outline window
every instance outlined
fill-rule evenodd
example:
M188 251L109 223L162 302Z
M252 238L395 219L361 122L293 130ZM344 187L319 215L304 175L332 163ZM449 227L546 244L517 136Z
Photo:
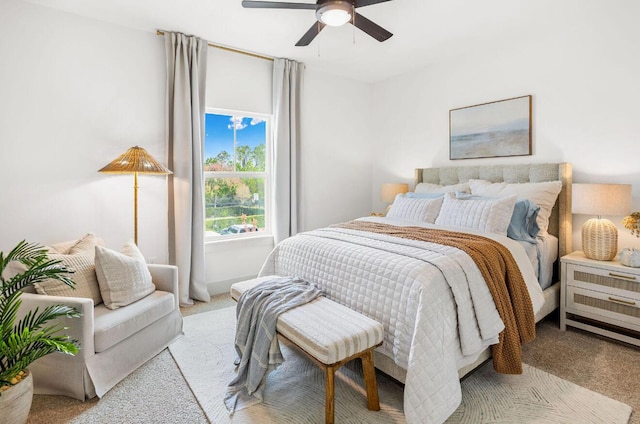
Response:
M209 239L220 236L231 237L244 237L270 233L269 213L270 161L271 140L270 133L270 116L243 112L233 112L214 109L207 109L205 120L204 172L205 176L205 214L206 234Z

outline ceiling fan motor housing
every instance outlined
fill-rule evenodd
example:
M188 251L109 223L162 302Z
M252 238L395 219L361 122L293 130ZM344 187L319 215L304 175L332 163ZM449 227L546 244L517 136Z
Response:
M318 1L318 7L316 11L316 17L318 21L330 26L340 26L345 24L350 21L353 15L354 5L352 1L334 0Z

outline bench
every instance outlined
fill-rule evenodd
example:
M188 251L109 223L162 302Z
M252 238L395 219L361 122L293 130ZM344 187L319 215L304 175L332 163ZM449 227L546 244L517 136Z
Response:
M280 314L276 324L277 335L303 352L325 372L325 423L330 424L334 423L334 374L341 366L357 358L361 358L367 397L368 410L380 411L373 356L373 350L382 344L384 330L381 324L349 308L324 297L319 297L313 301ZM231 297L237 301L244 292L262 282L274 278L274 276L267 276L235 283L231 287Z

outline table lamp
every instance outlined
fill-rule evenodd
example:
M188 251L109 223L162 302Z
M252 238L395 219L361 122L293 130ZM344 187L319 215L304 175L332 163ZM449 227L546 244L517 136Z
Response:
M380 196L381 201L388 204L385 214L389 209L395 198L397 194L404 193L408 192L408 184L404 183L386 183L382 184Z
M134 177L134 242L138 245L138 231L137 227L138 217L137 208L138 178L138 174L150 174L161 175L172 174L172 172L158 162L144 149L138 146L134 146L102 168L98 172L102 173L123 174L129 174L133 173Z
M600 216L623 216L629 213L631 206L631 185L625 184L572 184L572 213L577 214L594 215L598 217L587 220L582 228L582 249L587 258L603 261L609 261L614 259L617 253L618 245L618 234L617 227L609 220Z

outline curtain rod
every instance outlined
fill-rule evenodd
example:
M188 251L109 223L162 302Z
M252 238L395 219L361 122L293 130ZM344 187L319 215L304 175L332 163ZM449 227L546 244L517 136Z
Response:
M270 61L274 61L274 58L272 57L262 55L241 50L219 45L207 41L208 46L219 49L232 52L241 54L261 59ZM155 33L159 36L164 36L166 32L159 30Z

